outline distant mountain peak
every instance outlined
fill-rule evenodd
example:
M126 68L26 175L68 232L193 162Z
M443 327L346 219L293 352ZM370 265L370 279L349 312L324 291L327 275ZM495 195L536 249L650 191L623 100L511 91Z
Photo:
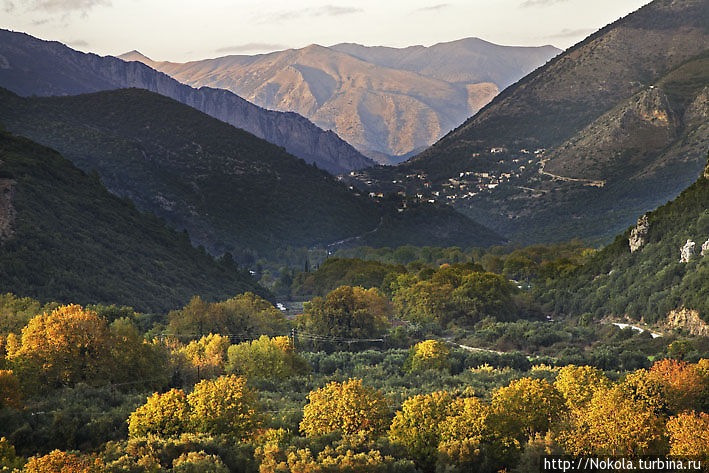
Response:
M128 61L137 61L145 63L148 62L154 62L152 59L139 52L138 50L132 50L122 54L116 57Z

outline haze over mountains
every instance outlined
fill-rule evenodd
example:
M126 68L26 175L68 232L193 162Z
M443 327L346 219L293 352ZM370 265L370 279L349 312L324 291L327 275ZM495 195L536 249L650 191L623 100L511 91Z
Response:
M182 63L154 61L135 51L118 56L129 61L140 61L194 87L206 86L227 89L265 108L300 113L323 128L332 130L363 153L383 163L397 162L426 147L458 125L488 102L500 91L560 52L552 46L532 47L499 46L473 37L428 47L414 46L406 48L370 47L346 43L325 47L317 45L253 56L239 55Z
M0 29L0 85L22 96L72 95L128 87L143 88L170 97L285 148L289 152L332 173L338 173L369 166L374 163L332 132L323 130L298 114L265 110L228 91L204 88L198 90L180 83L175 80L140 63L129 63L110 56L103 57L76 51L60 43L41 40L25 34Z
M669 200L693 182L702 166L709 141L709 64L706 57L709 46L709 2L702 0L657 0L597 32L499 94L490 104L427 150L393 170L377 169L363 173L362 181L378 181L381 188L394 191L402 188L453 203L459 210L515 240L527 242L561 240L575 237L606 238L629 226L641 214Z

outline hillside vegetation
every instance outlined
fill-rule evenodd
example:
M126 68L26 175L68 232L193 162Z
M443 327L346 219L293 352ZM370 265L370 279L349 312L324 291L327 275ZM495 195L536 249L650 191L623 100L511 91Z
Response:
M223 299L244 291L266 294L246 272L238 269L229 256L218 262L204 252L193 247L186 235L167 228L162 220L148 214L141 214L130 201L110 194L95 174L87 175L54 151L23 138L0 132L0 229L0 293L11 292L47 301L90 303L127 304L141 311L163 311L183 306L194 294L210 299Z
M703 252L702 247L709 238L709 175L706 171L701 177L673 201L646 214L647 223L639 226L648 228L639 232L633 226L617 237L614 242L598 253L585 264L577 269L573 277L561 279L542 296L555 305L557 311L575 314L588 312L596 316L625 316L648 323L662 323L670 311L684 307L698 312L703 321L709 321L709 288L706 283L709 278L709 245L705 245L708 249ZM681 262L681 250L688 240L696 242L694 254L687 262ZM635 251L631 251L629 240L632 232L640 236L641 244Z

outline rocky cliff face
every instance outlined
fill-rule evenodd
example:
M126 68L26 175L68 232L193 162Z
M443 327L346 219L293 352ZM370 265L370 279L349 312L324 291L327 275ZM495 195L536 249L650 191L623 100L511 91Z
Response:
M636 251L642 247L645 244L647 235L649 230L649 225L648 220L646 215L639 218L637 224L631 231L629 239L629 246L631 253Z
M25 34L0 30L0 85L20 95L29 96L69 95L131 87L146 89L170 97L282 147L292 154L333 173L339 173L370 166L375 164L332 132L321 129L307 119L295 113L284 113L263 109L228 91L203 87L196 89L180 83L166 75L138 62L127 62L110 56L104 57L75 51L59 43L40 40Z
M682 308L670 311L667 317L665 325L672 329L680 329L686 331L695 336L709 336L709 327L699 316L698 311L685 308Z

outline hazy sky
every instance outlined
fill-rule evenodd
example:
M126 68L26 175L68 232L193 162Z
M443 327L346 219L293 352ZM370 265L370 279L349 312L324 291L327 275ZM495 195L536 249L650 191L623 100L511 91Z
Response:
M76 49L114 56L135 48L155 60L183 61L234 54L249 54L305 46L313 43L328 45L344 42L401 47L418 44L427 45L474 36L503 45L538 45L551 44L565 49L599 28L637 9L650 0L356 0L345 2L330 0L271 1L185 0L0 0L0 27L25 32L43 39L58 40Z

